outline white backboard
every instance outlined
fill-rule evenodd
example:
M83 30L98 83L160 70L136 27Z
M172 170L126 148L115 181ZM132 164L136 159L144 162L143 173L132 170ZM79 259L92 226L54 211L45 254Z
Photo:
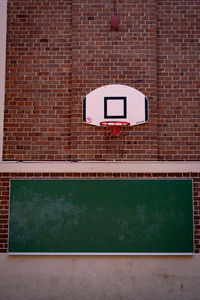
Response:
M96 89L89 93L83 100L83 122L92 125L100 126L100 122L111 121L129 122L130 126L142 124L148 121L148 100L146 96L137 90L131 87L123 85L107 85Z

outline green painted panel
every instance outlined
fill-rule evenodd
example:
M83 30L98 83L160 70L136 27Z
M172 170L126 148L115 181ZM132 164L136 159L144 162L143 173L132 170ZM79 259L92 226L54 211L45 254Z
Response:
M192 189L192 180L83 180L37 180L11 180L9 239L9 252L37 252L41 253L48 252L56 253L60 252L68 253L73 252L94 253L98 252L129 253L193 253L193 212Z

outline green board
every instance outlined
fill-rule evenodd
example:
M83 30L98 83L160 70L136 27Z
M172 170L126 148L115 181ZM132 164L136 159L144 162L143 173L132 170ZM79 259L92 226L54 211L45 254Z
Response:
M34 180L11 180L9 239L9 253L69 253L128 253L193 253L193 212L192 189L192 180L82 180Z

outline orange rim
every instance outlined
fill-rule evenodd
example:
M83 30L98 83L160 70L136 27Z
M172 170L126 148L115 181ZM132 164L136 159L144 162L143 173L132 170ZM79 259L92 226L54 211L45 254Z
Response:
M129 122L117 121L102 121L104 122L100 122L100 126L104 128L107 134L111 134L115 136L120 134L122 132L121 129L123 129L123 133L130 125L130 123Z

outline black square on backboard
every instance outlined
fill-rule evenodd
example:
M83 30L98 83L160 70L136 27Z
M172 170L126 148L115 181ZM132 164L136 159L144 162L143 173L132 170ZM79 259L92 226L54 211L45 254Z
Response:
M104 118L107 119L116 119L127 118L127 98L125 97L104 97ZM109 115L108 112L108 99L109 101L111 100L115 101L122 100L123 102L123 113L119 115Z

